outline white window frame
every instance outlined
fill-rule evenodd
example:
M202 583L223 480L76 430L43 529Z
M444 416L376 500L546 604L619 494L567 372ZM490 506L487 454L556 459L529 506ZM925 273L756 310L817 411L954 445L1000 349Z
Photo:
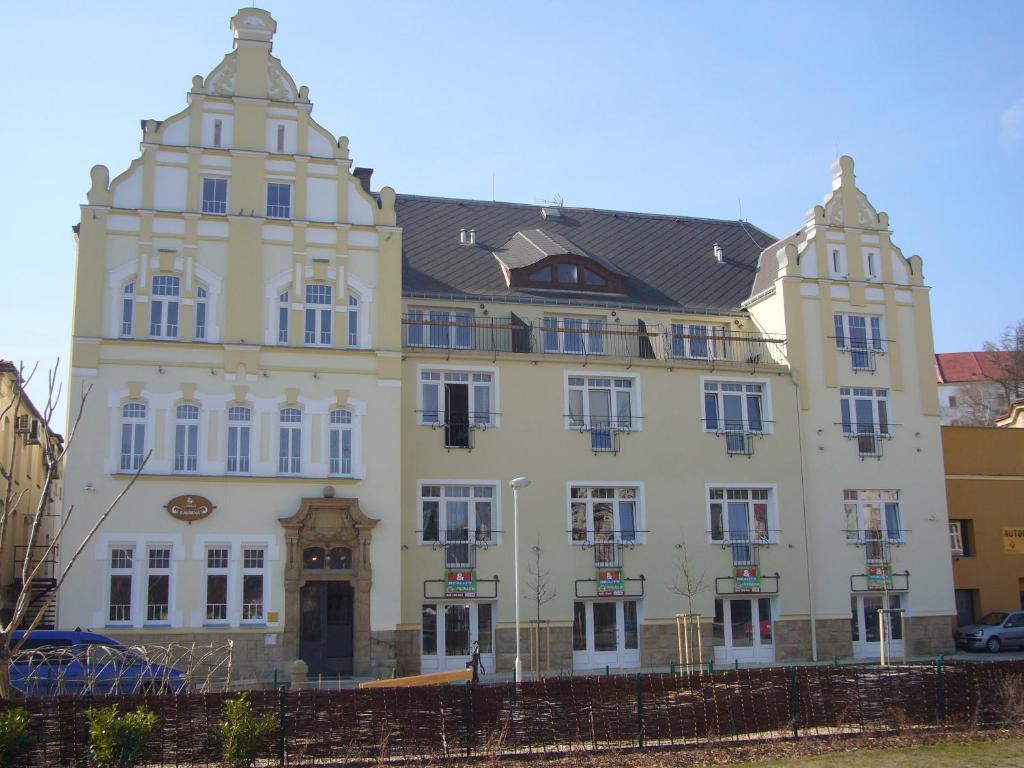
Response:
M472 349L474 345L474 328L445 324L474 323L474 313L470 310L422 307L409 309L407 313L407 322L406 341L408 346L441 349ZM424 323L439 323L434 325Z
M444 503L447 498L456 501L463 499L469 504L468 517L469 529L467 541L477 542L491 546L501 545L501 497L502 483L497 480L445 479L426 479L417 481L417 537L419 545L434 546L441 540L446 539L447 511ZM424 501L438 501L438 539L425 538L424 513ZM477 502L485 503L489 502L491 506L491 529L489 538L478 538L476 507ZM445 496L446 488L469 488L469 496ZM424 496L424 488L439 488L439 496ZM478 489L490 489L491 495L478 494Z
M278 292L276 306L276 343L280 345L288 345L290 337L291 314L290 289L286 288L284 291Z
M150 302L150 314L149 337L155 339L180 339L181 327L181 279L179 275L158 274L152 276ZM169 291L173 285L175 293L164 292L158 293L158 285L160 291ZM170 318L172 308L176 322L171 323Z
M134 472L138 469L145 457L147 442L147 420L149 412L148 403L137 400L132 400L119 405L119 415L118 424L120 428L118 471L123 472ZM131 426L127 447L125 438L125 426ZM129 407L134 411L141 406L141 413L128 413ZM126 453L126 447L130 452Z
M226 626L230 624L232 606L231 595L232 591L231 566L231 556L232 548L230 544L225 542L207 542L203 549L203 576L201 621L203 626ZM224 618L210 618L208 614L209 606L209 576L223 576L225 581L225 593ZM225 552L224 565L211 566L210 552L216 550Z
M742 483L706 483L704 493L706 517L707 544L722 545L729 543L728 534L730 529L728 503L731 502L748 504L747 529L750 533L750 543L755 544L779 544L779 511L778 490L776 484ZM757 523L754 505L761 502L767 503L766 528L765 535L757 536ZM723 538L716 538L714 530L712 508L713 504L720 504L722 508L722 517L721 526ZM728 499L730 492L749 492L746 498ZM767 499L755 499L753 492L767 492ZM713 498L713 491L723 491L721 499Z
M266 546L244 543L240 545L239 562L240 577L238 587L240 611L240 625L266 625L267 619L269 596L269 573L268 564L269 554ZM246 605L244 597L245 583L245 576L259 575L262 579L261 588L260 616L246 618ZM260 556L260 565L256 567L247 566L246 556L251 552L258 552Z
M562 354L603 356L607 355L607 340L604 334L610 329L605 316L544 315L541 320L541 340L542 352L550 354ZM579 344L569 344L570 339L578 337Z
M444 394L444 383L466 384L469 388L468 399L470 428L491 428L500 426L499 385L498 368L494 366L442 366L421 365L417 367L417 422L422 425L438 426L447 423L446 404ZM425 389L432 386L435 390L437 401L436 420L433 416L434 411L427 412L426 405ZM478 410L477 388L488 390L489 411ZM489 376L491 381L484 381L483 376ZM459 376L465 376L465 380L459 380Z
M201 212L205 214L224 215L228 213L229 189L229 179L225 176L203 176L200 184L201 202ZM219 188L222 182L223 188L223 200L217 200ZM211 182L211 197L207 197L207 182Z
M135 295L136 282L134 278L123 283L121 290L119 329L119 336L122 338L133 338Z
M298 476L302 474L302 460L303 430L305 418L304 410L294 405L282 406L278 411L277 456L277 475ZM288 438L288 452L285 456L281 450L281 439L286 429L289 433ZM292 411L298 412L298 421L284 421L283 417L287 411L290 417ZM286 469L281 468L286 465Z
M591 427L590 398L588 394L590 390L610 390L611 409L609 430L620 432L642 432L641 388L639 375L619 372L595 371L565 371L563 379L564 429L577 431ZM628 417L620 416L618 399L616 392L627 388L615 386L618 380L632 382L632 386L627 389L630 393L630 413ZM582 413L577 416L572 409L572 391L582 391ZM590 383L606 379L610 382L607 387ZM569 383L576 379L583 379L583 384Z
M889 390L885 388L865 387L840 387L840 424L844 435L852 437L862 434L879 435L886 438L892 438L892 416ZM862 432L859 428L859 420L857 414L857 401L868 401L871 405L871 432Z
M173 468L174 474L195 474L199 472L199 459L201 442L200 429L202 410L198 403L186 402L175 405ZM193 408L196 417L181 415L185 413L190 413ZM194 446L195 452L191 452Z
M599 540L607 543L646 544L645 492L644 483L635 481L588 481L570 481L566 482L567 516L567 537L569 544L576 546L592 545L597 539L597 532L594 519L594 504L611 502L613 508L614 526L612 538ZM622 502L634 502L634 538L622 538L622 524L620 506ZM574 524L573 504L585 504L587 519L586 538L581 540L573 538ZM613 489L612 498L593 497L593 489ZM587 488L587 496L583 498L573 498L573 488ZM632 498L625 495L620 496L620 491L632 490L635 494Z
M357 465L355 440L357 435L355 422L357 417L353 409L346 406L338 406L330 409L328 413L328 475L332 477L353 477ZM346 459L344 455L344 438L347 433L349 444L347 461L348 465L346 470ZM337 457L335 457L335 447L337 447Z
M713 360L730 360L729 331L728 325L689 321L673 321L670 326L670 355L674 359ZM696 339L700 339L704 349L694 349Z
M105 626L133 626L133 617L136 611L136 568L138 548L134 543L111 543L107 550L106 561L106 599L104 609ZM112 581L115 576L129 578L129 603L127 607L127 617L114 619L111 615L113 606L111 602L113 596ZM115 566L114 555L115 551L128 552L128 565Z
M281 180L268 180L266 183L266 217L270 219L287 220L292 218L292 214L294 203L294 186L292 182ZM288 191L288 205L283 205L279 203L271 203L271 187L280 188L286 188ZM278 195L281 190L277 189Z
M147 543L145 549L144 576L145 606L144 625L157 626L170 626L173 613L174 601L174 582L173 565L175 559L173 545L164 543ZM150 578L156 576L167 576L167 594L166 617L154 619L150 615L150 611L153 606L150 602ZM153 566L153 553L158 550L167 552L167 566Z
M347 306L347 325L348 347L353 349L360 348L360 340L359 317L361 308L359 298L350 292L348 297Z
M334 338L333 329L334 301L335 292L334 286L321 282L309 282L304 285L303 323L303 346L332 347ZM311 330L310 325L311 317L313 321Z
M951 553L953 557L960 557L964 556L963 532L961 520L949 520L949 530Z
M202 285L197 285L194 303L194 332L193 336L195 341L207 341L208 336L209 320L208 290Z
M842 352L864 352L882 354L886 353L885 326L884 315L834 312L833 317L833 330L836 349ZM851 318L862 319L864 323L864 346L854 345ZM854 366L858 369L864 369L866 366Z
M228 404L226 416L227 432L225 473L231 475L250 475L252 470L253 424L253 407L247 403ZM242 440L244 434L246 450L241 450ZM243 410L247 413L247 418L241 418ZM232 438L234 438L234 452L232 452Z
M847 542L853 544L864 544L870 540L865 534L869 530L878 530L881 534L881 541L896 543L904 543L902 498L903 494L899 489L848 489L843 490L843 509ZM879 528L867 528L864 508L875 503L879 506ZM894 535L890 529L887 504L895 504L897 528ZM857 529L850 528L851 507L856 519ZM879 498L861 498L860 494L878 494ZM894 494L895 498L881 498L885 494ZM848 498L849 494L857 494L856 498Z
M740 431L764 435L773 433L774 423L772 413L771 382L767 379L755 378L739 378L712 376L702 376L700 380L701 390L701 412L703 431L715 434L721 434L733 431ZM729 395L741 395L743 403L741 425L740 430L734 430L726 425L725 408L725 398ZM761 430L753 429L749 411L748 397L756 395L760 401L760 410ZM706 400L710 394L715 397L718 409L716 426L711 427ZM742 385L743 392L723 391L722 384L733 386ZM760 392L748 391L747 386L760 386ZM708 392L707 385L717 385L717 391Z

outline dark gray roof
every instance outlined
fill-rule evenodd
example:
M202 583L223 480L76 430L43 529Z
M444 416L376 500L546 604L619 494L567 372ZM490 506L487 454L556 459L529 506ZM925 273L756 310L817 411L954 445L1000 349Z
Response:
M405 195L396 196L397 222L403 231L403 294L409 297L426 297L528 301L551 303L636 306L681 310L718 312L736 310L750 295L760 253L777 238L746 222L563 207L559 217L542 217L542 206ZM575 251L606 264L627 277L625 296L508 288L496 255L520 231L527 233L541 228L556 249L574 245ZM476 229L476 245L460 245L459 230ZM713 248L717 242L724 251L723 264L716 261Z
M615 265L588 252L559 234L540 229L518 230L510 240L494 252L495 257L509 269L516 269L529 266L551 256L571 254L588 258L600 264L614 273L622 274Z
M778 267L777 252L791 243L798 246L806 239L806 231L802 229L792 235L769 245L761 254L759 258L757 270L751 290L751 297L757 296L772 287L778 275Z

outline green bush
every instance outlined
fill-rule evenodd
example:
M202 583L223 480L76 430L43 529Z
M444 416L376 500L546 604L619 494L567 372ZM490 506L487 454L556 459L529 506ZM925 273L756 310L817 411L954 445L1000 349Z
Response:
M217 735L221 746L223 763L230 768L250 768L261 750L275 733L277 728L276 718L272 713L260 716L253 713L247 692L236 698L225 702L225 717L217 726Z
M31 734L31 719L24 707L0 712L0 768L14 768L25 763L22 759L27 753L33 741Z
M134 712L120 713L115 705L101 708L91 708L86 711L90 726L90 754L95 768L132 768L138 764L145 751L146 745L156 730L158 719L156 715L141 705Z

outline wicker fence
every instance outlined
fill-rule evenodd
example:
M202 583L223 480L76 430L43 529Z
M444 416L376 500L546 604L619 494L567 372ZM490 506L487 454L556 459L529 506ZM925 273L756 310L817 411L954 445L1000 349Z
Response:
M696 745L734 739L766 739L925 727L961 728L969 725L995 723L1018 717L1024 689L1024 661L883 668L866 666L751 669L690 676L650 675L547 679L521 684L322 691L252 691L250 695L255 709L276 714L282 727L266 751L264 765L346 764L387 759L566 752L676 744ZM27 707L37 726L37 741L28 766L87 766L86 707L116 702L124 709L144 704L160 717L160 728L148 754L150 765L213 766L219 763L211 733L229 693L34 699L16 703Z

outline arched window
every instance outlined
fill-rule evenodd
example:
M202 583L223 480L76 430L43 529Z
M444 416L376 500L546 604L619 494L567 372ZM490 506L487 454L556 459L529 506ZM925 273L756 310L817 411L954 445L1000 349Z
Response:
M156 338L177 339L179 335L180 278L174 275L154 275L152 282L152 288L150 300L151 309L150 326L150 336Z
M302 413L300 409L291 407L281 409L279 416L279 462L278 473L283 474L299 474L301 470L301 431Z
M247 406L229 406L227 415L228 429L228 441L227 472L234 474L244 474L250 472L251 418L251 409Z
M347 314L348 322L348 345L351 349L360 347L359 330L359 301L357 297L350 294L348 300L348 310Z
M195 302L195 323L194 338L198 341L204 341L207 337L207 289L202 286L197 286Z
M334 570L352 570L352 554L351 549L344 547L333 547L328 551L327 568Z
M333 289L330 285L319 283L306 284L305 297L305 318L304 341L306 345L328 346L332 344Z
M145 432L146 404L139 402L130 402L123 405L121 411L121 435L120 468L123 472L137 470L141 465L143 459L145 442Z
M347 409L335 409L330 412L329 447L329 474L334 475L347 476L352 474L353 422L352 412Z
M288 344L289 340L289 326L290 298L289 291L285 290L278 295L278 307L277 340L279 344Z
M133 333L134 301L135 297L135 284L134 280L124 284L122 288L120 330L120 337L131 337Z
M183 404L176 407L175 435L174 472L196 472L198 468L198 443L199 407L193 404Z
M326 558L324 549L320 547L310 547L303 550L303 568L315 570L323 569L327 566L325 562Z

